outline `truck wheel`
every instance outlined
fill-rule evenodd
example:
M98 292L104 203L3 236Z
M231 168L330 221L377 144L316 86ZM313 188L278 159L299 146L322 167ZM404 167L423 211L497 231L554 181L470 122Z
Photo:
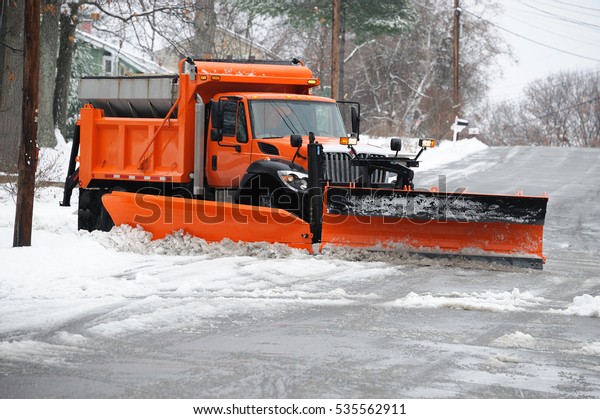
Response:
M96 197L96 191L92 190L84 189L80 189L79 193L78 214L78 229L81 230L94 231L97 220L98 214L94 212Z
M102 204L101 205L101 206L98 229L101 231L107 232L111 230L114 225L114 223L108 212Z
M270 194L262 194L258 196L258 205L264 207L271 207L272 205L272 199Z
M271 207L273 206L272 197L272 192L276 189L276 185L273 180L266 177L257 176L250 180L240 191L238 198L238 203L243 204L256 206Z
M78 229L90 231L98 230L105 231L110 231L114 224L110 216L104 207L101 200L102 195L108 191L104 189L100 190L80 189L78 213Z

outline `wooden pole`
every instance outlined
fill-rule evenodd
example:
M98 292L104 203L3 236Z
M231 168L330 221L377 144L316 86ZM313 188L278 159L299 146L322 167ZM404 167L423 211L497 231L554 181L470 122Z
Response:
M22 127L18 166L19 174L17 184L18 188L13 243L14 247L31 245L35 173L37 162L37 119L39 80L40 42L40 0L25 0L24 36L23 88L22 119Z
M331 68L331 97L337 101L339 98L339 87L340 65L340 7L340 0L332 0L332 44L331 59L332 63Z
M456 115L460 114L460 105L459 74L459 49L460 27L460 22L459 22L461 11L459 3L459 0L454 0L454 28L453 32L454 42L454 60L453 64L454 72L454 106Z

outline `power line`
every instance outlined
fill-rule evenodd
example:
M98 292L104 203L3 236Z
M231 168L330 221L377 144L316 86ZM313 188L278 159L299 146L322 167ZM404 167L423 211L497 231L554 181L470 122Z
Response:
M508 17L512 19L530 26L530 27L539 29L540 30L553 35L558 36L563 39L568 39L582 43L590 45L599 46L600 48L600 44L595 42L591 42L580 39L573 37L569 37L564 35L547 29L541 26L535 25L530 22L523 20L509 14L504 14Z
M600 32L600 27L594 27L597 25L581 20L576 20L576 18L568 16L570 12L564 12L564 16L561 11L555 14L542 10L533 8L533 6L522 2L514 7L511 7L510 10L531 16L536 18L543 19L545 23L549 23L554 26L557 26L557 21L560 21L561 26L558 27L564 31L566 27L562 26L563 22L564 22L579 29L597 32ZM588 12L586 16L596 22L600 17L600 15L595 15Z
M577 25L587 27L594 30L600 30L600 26L596 25L586 22L578 20L571 19L563 16L552 13L534 6L525 2L521 0L520 3L528 7L543 13L556 19L571 23Z
M560 49L543 43L524 36L507 29L497 24L486 19L467 10L463 9L463 12L473 16L494 26L502 30L520 38L524 39L544 47L573 56L598 62L600 62L600 59L595 58L582 55Z
M583 9L588 9L586 10L578 10L571 8L567 7L563 7L556 5L551 5L546 2L542 0L529 0L540 5L554 9L556 9L570 13L573 13L587 16L588 17L598 17L598 15L593 14L589 11L600 11L600 10L591 8L587 8L583 7ZM571 6L578 7L582 7L574 4L570 4Z
M571 6L582 9L593 11L599 11L600 13L600 9L593 8L589 7L582 6L571 3L565 2L558 0L553 0L554 2L566 5Z

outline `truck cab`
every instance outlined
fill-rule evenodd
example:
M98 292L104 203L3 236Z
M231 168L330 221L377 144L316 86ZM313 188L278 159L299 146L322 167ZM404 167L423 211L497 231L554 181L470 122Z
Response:
M208 130L211 141L207 142L206 157L208 163L206 173L207 184L211 187L235 190L234 199L238 202L261 205L274 205L269 200L285 192L295 193L302 192L298 187L291 186L287 179L298 182L307 177L307 151L308 135L312 132L321 144L339 144L340 138L348 136L336 102L328 98L306 95L294 95L277 93L247 92L234 92L216 96L212 102ZM303 146L293 147L290 142L291 136L301 137ZM258 199L257 194L264 196Z

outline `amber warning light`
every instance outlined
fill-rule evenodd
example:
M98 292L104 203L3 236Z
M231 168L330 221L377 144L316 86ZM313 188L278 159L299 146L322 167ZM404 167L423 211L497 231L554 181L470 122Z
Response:
M357 139L354 137L340 137L340 144L343 145L356 145L357 143Z
M435 147L436 143L436 141L432 139L420 139L419 142L419 146L425 148L431 148Z

